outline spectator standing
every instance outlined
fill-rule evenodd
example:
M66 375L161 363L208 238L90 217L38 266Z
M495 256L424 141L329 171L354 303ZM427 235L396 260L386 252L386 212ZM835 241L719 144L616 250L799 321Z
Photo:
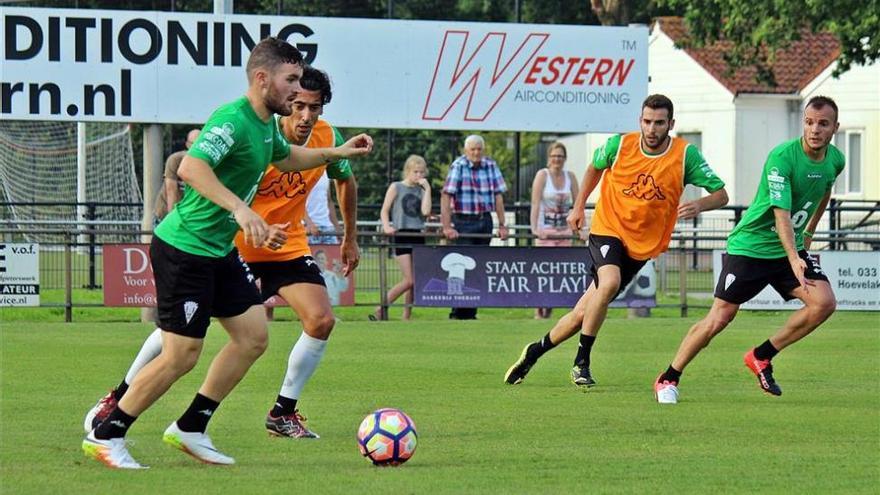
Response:
M567 224L566 220L578 191L577 179L571 171L564 170L567 153L565 146L560 142L555 142L549 146L546 168L538 170L532 184L530 219L531 233L538 238L534 241L536 246L567 247L572 245L572 231ZM550 317L552 308L535 308L535 319L546 319Z
M408 321L411 317L411 306L413 302L413 272L412 245L425 243L424 235L411 235L415 233L423 233L425 221L431 210L431 194L430 185L426 178L427 172L427 164L423 157L416 155L410 155L405 162L403 170L403 180L392 183L387 190L380 214L384 234L393 235L394 255L400 269L402 279L388 291L386 300L389 305L399 298L401 294L405 294L405 304L402 319ZM382 309L380 305L370 316L371 320L382 319Z
M192 145L199 136L201 129L192 129L187 134L185 144L185 150L180 150L169 155L165 163L163 175L163 183L157 196L154 203L154 227L172 210L177 202L182 198L185 186L185 184L178 175L178 170L183 159Z
M465 139L463 155L454 160L449 169L441 195L441 222L444 236L458 245L489 245L493 229L491 212L494 208L498 218L500 239L505 240L508 236L508 230L505 224L505 215L503 195L507 188L497 163L491 158L484 156L484 139L478 135L470 135ZM449 319L476 319L477 308L452 308ZM459 234L485 234L485 237L459 237Z
M309 193L306 204L306 215L304 219L306 229L309 234L308 241L310 245L329 244L339 244L338 238L336 234L339 230L339 223L329 189L330 182L328 176L324 173Z

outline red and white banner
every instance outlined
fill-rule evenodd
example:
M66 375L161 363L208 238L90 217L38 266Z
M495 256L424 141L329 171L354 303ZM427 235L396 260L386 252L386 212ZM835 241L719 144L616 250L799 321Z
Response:
M148 244L108 244L103 246L103 281L104 305L110 307L156 307L156 292L152 269L150 261Z
M0 88L0 118L15 119L165 123L202 123L217 106L241 96L246 88L244 65L255 42L270 34L287 40L299 48L308 63L328 72L334 84L332 104L325 110L326 119L341 127L415 128L571 132L620 132L633 129L648 86L648 27L620 27L268 16L221 15L168 12L0 7Z

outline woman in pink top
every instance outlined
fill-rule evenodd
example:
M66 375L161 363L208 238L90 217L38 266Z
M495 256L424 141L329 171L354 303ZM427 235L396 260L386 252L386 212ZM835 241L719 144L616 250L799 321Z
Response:
M565 146L560 142L554 142L548 149L548 157L547 166L536 173L532 186L530 223L532 235L536 236L535 246L572 246L572 232L565 221L578 191L577 179L571 171L564 170L567 153ZM545 319L550 317L551 308L535 308L535 318Z

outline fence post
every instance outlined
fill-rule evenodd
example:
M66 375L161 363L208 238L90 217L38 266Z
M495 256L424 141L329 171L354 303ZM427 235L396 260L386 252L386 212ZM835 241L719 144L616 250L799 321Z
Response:
M90 224L86 227L92 232L88 235L89 273L89 278L88 289L93 289L97 288L96 279L96 236L94 230L97 225ZM86 220L93 221L97 219L96 209L96 205L90 202L87 206Z
M681 249L679 259L679 286L680 308L680 317L687 317L688 312L687 289L686 285L687 255L685 247L685 241L682 239L679 243Z
M387 240L388 239L384 234L380 234L379 252L379 278L380 300L380 319L386 322L389 318L389 306L387 296L387 262L389 246Z
M68 323L72 322L72 239L69 231L66 231L64 235L65 242L64 253L65 306L65 322Z

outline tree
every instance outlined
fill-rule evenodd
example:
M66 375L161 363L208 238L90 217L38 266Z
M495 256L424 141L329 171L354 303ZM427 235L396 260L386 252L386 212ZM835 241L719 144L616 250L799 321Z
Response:
M833 75L838 76L851 68L852 64L869 65L880 57L880 2L876 0L841 0L835 1L799 0L776 0L764 2L745 2L737 0L657 0L661 5L683 13L691 37L683 45L698 47L723 39L731 41L735 47L725 57L732 72L741 67L753 65L757 68L760 82L775 84L771 67L777 50L786 48L793 41L799 40L803 29L830 32L838 38L841 46L841 54Z

